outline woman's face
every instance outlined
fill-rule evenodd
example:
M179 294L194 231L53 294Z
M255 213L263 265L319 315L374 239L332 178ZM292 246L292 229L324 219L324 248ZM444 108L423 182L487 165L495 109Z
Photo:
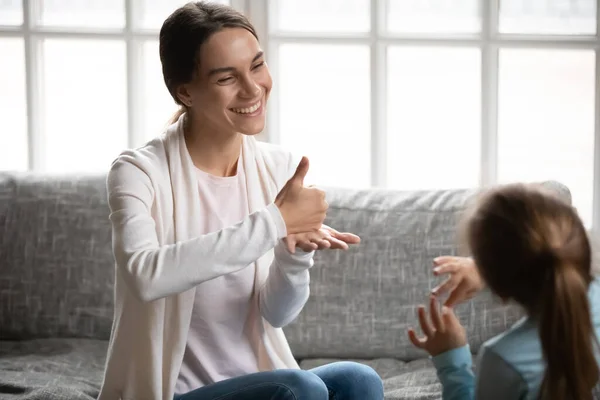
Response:
M258 134L265 128L266 106L272 85L272 80L258 41L250 32L242 28L228 28L215 33L201 46L197 73L192 82L181 86L178 91L179 97L189 108L194 119L205 128L225 133L242 133L248 135Z

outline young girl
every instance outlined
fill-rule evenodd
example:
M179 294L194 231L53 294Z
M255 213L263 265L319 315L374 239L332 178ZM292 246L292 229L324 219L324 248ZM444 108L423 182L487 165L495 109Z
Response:
M598 392L600 354L598 344L600 333L600 279L594 279L591 273L591 250L584 226L572 207L537 186L507 185L486 193L466 221L466 240L480 275L490 289L504 301L512 300L523 306L528 315L509 330L485 343L479 352L478 373L477 379L472 372L472 361L464 329L450 307L443 307L440 313L434 296L430 300L430 320L423 306L418 309L419 321L425 337L419 339L413 330L409 329L409 336L414 345L430 353L442 384L444 399L526 399L581 400L592 399L593 394Z

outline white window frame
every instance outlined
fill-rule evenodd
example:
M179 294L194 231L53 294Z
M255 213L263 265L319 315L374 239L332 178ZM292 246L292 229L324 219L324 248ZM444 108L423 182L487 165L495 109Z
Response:
M499 0L480 0L482 31L474 34L454 34L420 35L388 33L384 31L385 9L386 0L370 0L371 18L371 29L368 33L347 34L270 32L269 27L269 17L274 14L271 9L278 0L248 0L246 12L256 27L263 47L267 49L267 60L275 82L279 74L278 65L278 46L285 43L346 44L366 44L370 45L371 85L371 181L372 186L387 187L386 113L386 83L387 47L391 45L426 46L459 46L480 48L481 52L481 88L481 130L480 185L484 187L496 184L498 180L498 76L500 48L518 48L587 49L594 50L596 58L595 73L595 104L593 207L592 228L600 234L600 4L596 7L596 35L543 35L503 34L499 32ZM278 129L278 85L273 85L265 139L278 144L280 139Z
M370 0L371 14L371 31L364 34L293 34L283 32L269 33L269 21L271 6L278 0L230 0L231 5L249 16L256 28L266 53L271 71L276 82L278 75L278 48L281 43L333 43L368 44L370 48L371 84L371 183L375 186L386 187L386 159L386 50L388 45L453 46L478 47L482 54L481 143L481 186L488 186L497 183L498 67L499 48L510 47L588 49L594 50L596 57L595 80L595 119L593 205L592 227L600 233L600 6L597 6L597 35L586 36L520 35L498 33L498 18L499 0L480 0L482 16L482 32L474 34L448 35L421 35L391 34L383 31L385 0ZM135 28L134 20L135 0L125 0L125 28L111 30L43 27L35 24L34 20L38 12L39 0L23 0L23 26L0 26L0 37L18 37L24 39L25 50L28 162L29 171L44 171L44 165L43 104L41 74L43 70L41 51L42 41L47 38L60 38L79 39L84 38L122 40L126 42L127 85L128 146L135 146L144 141L144 137L140 97L143 83L142 66L142 46L145 40L157 40L158 32ZM278 131L278 86L274 85L266 129L262 138L275 143L279 142Z
M44 39L52 38L69 39L95 39L124 41L126 45L127 119L127 147L135 147L144 142L146 138L143 131L142 110L137 104L142 104L143 70L143 45L146 40L158 40L158 29L149 30L136 27L134 18L137 0L124 0L125 25L121 28L108 28L47 27L34 23L39 13L40 0L22 0L23 14L23 24L19 26L0 26L0 37L24 38L26 94L28 158L28 171L45 171L44 159L45 139L43 131L44 121L42 84L41 79L43 68L42 44ZM245 11L247 0L230 0L230 5L241 11Z

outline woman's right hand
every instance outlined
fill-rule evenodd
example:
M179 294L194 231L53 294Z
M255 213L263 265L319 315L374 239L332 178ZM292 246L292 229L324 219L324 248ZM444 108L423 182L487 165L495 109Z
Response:
M313 187L304 187L304 179L308 171L309 163L307 158L303 157L298 166L295 173L288 181L278 194L275 200L275 204L279 209L285 222L288 235L303 232L317 231L323 223L325 218L328 205L325 199L325 192Z

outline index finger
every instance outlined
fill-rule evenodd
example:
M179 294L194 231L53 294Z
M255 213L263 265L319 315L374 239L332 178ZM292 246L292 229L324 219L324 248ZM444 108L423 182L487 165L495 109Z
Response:
M419 338L414 330L415 329L409 328L408 333L409 338L412 343L415 347L423 349L424 348L426 343L427 343L427 339L425 338Z
M433 271L434 275L438 276L439 275L453 273L459 270L460 266L460 264L456 262L452 261L453 262L448 262L441 265L434 265L434 269Z
M360 243L361 240L359 236L348 232L339 233L341 232L334 231L332 236L333 236L347 243L354 244Z
M440 256L435 258L434 257L433 264L435 265L439 265L450 262L454 261L458 258L455 256Z
M419 323L422 331L425 335L427 338L432 337L435 332L435 331L428 319L426 314L425 307L421 306L419 306L417 311Z
M430 296L430 309L431 319L433 323L433 325L436 331L444 332L444 323L440 314L440 313L436 297L434 296Z

